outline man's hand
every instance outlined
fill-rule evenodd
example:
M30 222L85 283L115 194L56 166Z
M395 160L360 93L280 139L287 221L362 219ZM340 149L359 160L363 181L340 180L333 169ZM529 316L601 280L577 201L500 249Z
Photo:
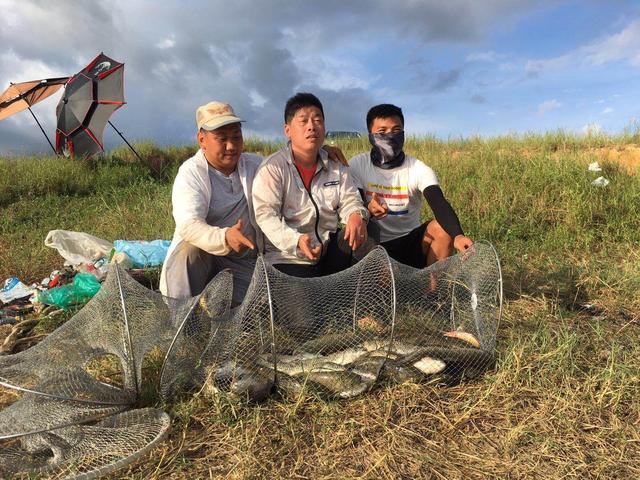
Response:
M381 219L387 216L388 212L388 205L382 199L382 203L379 199L379 196L375 191L372 195L372 199L367 206L368 210L373 217L377 219Z
M322 245L317 243L315 247L313 247L313 243L311 236L307 234L304 234L299 237L297 248L302 252L304 256L310 260L315 260L320 256L322 249Z
M344 238L348 243L350 247L353 251L357 250L367 239L367 233L366 224L360 214L354 212L349 217L345 229Z
M463 235L457 235L454 239L454 247L457 251L461 253L467 250L472 246L474 242L469 238Z
M236 253L240 253L244 252L247 248L254 249L254 245L250 238L246 237L242 232L243 223L240 218L235 225L227 229L225 233L225 239L231 250Z
M323 149L328 153L329 158L333 161L338 162L348 167L348 162L343 153L338 147L326 145L323 145Z

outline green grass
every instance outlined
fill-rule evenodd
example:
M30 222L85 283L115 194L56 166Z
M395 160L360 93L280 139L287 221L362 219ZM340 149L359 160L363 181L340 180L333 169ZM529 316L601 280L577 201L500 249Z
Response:
M127 472L128 478L261 478L267 476L275 478L640 478L640 232L640 173L631 175L615 163L604 162L600 151L640 142L636 131L614 136L600 134L584 137L559 131L546 134L440 140L430 137L408 138L406 152L423 160L437 172L445 194L458 213L468 236L491 240L501 256L505 282L506 302L498 340L498 369L477 382L446 388L407 384L384 388L349 402L325 402L309 396L292 403L273 398L258 406L237 405L200 394L169 407L175 420L170 438L147 462ZM195 151L194 147L159 148L150 143L135 145L146 161L141 163L123 146L98 161L82 162L52 158L0 160L0 279L15 274L25 281L37 281L62 264L62 258L42 244L49 229L81 230L109 240L171 238L173 226L170 197L172 180L180 163ZM279 144L247 140L247 150L265 155L279 148ZM367 149L366 139L339 143L347 157ZM612 182L605 189L592 186L590 182L601 173ZM599 160L605 169L597 174L587 171L588 163Z

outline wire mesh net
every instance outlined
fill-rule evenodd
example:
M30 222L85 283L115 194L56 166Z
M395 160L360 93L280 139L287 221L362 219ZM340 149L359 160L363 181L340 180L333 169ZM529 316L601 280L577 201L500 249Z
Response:
M502 282L498 256L490 244L478 242L468 251L439 262L425 269L415 269L391 260L383 248L376 248L350 269L321 278L297 278L282 273L259 258L244 301L237 308L230 309L233 289L231 272L222 271L199 296L184 300L168 299L143 287L114 264L98 294L74 317L36 346L18 354L0 358L0 384L18 393L16 401L0 412L0 475L6 476L28 471L45 471L54 477L93 478L129 464L143 456L167 432L169 417L155 409L134 410L143 389L143 361L155 348L165 352L157 389L165 401L173 401L180 393L203 387L208 394L223 394L250 401L260 401L277 389L287 398L310 390L330 398L353 398L382 383L411 381L455 383L493 368L496 333L501 312Z
M0 452L0 473L4 479L10 475L18 477L29 478L25 472L41 472L50 478L59 479L65 478L82 479L97 478L133 463L142 458L165 437L170 425L170 420L167 414L159 410L149 408L129 411L110 416L92 425L76 425L22 437Z
M134 402L141 385L141 370L144 357L155 347L166 347L174 329L168 307L161 295L145 288L118 267L113 267L100 290L91 301L70 320L34 347L17 354L0 358L0 384L10 388L22 389L64 400L72 400L88 403L126 405ZM98 378L90 366L102 363L110 363L114 373L111 379Z
M276 388L285 394L297 395L306 388L329 397L348 398L364 393L378 383L403 381L456 383L465 378L473 377L493 367L495 362L494 348L501 303L501 274L496 252L490 244L480 242L464 254L450 257L425 269L416 269L391 260L382 248L376 248L352 268L321 278L299 278L286 275L259 259L245 301L238 307L212 319L208 346L202 351L202 338L192 341L183 334L184 350L198 353L197 367L189 375L199 383L204 380L207 391L229 393L236 397L259 401Z
M90 478L137 458L148 446L159 426L168 422L161 412L142 411L138 414L127 412L139 401L142 385L143 365L148 355L156 348L167 349L175 329L172 320L182 307L179 301L165 302L162 296L145 288L114 264L98 294L70 320L37 345L21 353L0 358L0 383L14 393L13 402L0 412L0 477L44 469L55 477L85 475Z

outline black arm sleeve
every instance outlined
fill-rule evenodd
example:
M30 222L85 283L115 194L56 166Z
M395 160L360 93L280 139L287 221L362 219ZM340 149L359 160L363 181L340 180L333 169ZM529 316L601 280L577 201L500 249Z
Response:
M443 193L439 185L433 185L426 188L423 192L424 196L433 212L435 218L445 231L453 238L463 233L463 231L458 218L455 212L449 203L445 198Z

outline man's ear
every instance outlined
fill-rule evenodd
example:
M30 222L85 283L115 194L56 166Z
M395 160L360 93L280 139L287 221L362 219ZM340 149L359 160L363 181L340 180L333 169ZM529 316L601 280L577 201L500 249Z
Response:
M198 143L200 147L204 149L203 146L204 148L203 142L204 144L204 132L203 134L202 130L198 130L196 137Z
M284 133L287 138L290 139L290 128L289 124L285 123L284 126Z

